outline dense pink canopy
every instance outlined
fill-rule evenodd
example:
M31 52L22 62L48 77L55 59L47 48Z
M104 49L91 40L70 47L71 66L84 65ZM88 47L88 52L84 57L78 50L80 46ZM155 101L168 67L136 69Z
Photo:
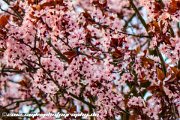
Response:
M177 0L82 0L11 0L4 0L9 6L8 10L3 10L0 16L0 108L0 112L18 113L25 105L31 108L30 113L36 112L43 113L53 112L70 113L96 113L100 116L89 118L99 120L104 119L111 120L120 118L124 120L129 119L135 120L140 119L144 120L175 119L179 118L180 114L180 22L180 2ZM37 117L37 119L45 120L56 119L54 118L43 118Z

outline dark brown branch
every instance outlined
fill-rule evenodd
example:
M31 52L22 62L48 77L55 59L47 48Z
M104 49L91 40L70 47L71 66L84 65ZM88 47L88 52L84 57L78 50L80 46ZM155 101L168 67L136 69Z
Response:
M145 28L147 32L148 30L148 29L147 25L145 21L141 15L139 11L133 2L133 0L129 0L130 4L136 13L139 19Z
M136 11L126 22L124 26L124 29L126 29L128 25L136 15ZM138 10L140 10L144 7L139 7Z
M69 59L59 51L56 47L52 45L51 40L50 40L46 42L48 43L47 44L54 49L55 52L63 59L67 62L69 61Z
M163 59L162 55L159 50L157 46L156 49L156 51L160 59L163 71L166 77L166 72L167 72L164 59Z

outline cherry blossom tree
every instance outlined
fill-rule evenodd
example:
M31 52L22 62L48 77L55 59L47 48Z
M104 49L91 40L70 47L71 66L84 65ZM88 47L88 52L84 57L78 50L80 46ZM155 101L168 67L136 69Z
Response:
M46 113L50 112L71 113L86 113L90 114L94 113L99 114L99 116L87 118L93 120L112 120L116 119L129 120L135 120L139 119L146 120L174 120L179 118L180 114L180 15L180 0L2 0L9 6L7 10L1 8L0 23L0 113L6 112L9 113L18 113L23 111L24 105L30 108L28 113ZM35 117L30 119L49 119L55 119L54 117L48 118ZM72 116L63 119L74 119ZM20 117L15 117L13 119L23 119ZM3 119L11 119L4 116ZM81 115L78 119L82 119Z

